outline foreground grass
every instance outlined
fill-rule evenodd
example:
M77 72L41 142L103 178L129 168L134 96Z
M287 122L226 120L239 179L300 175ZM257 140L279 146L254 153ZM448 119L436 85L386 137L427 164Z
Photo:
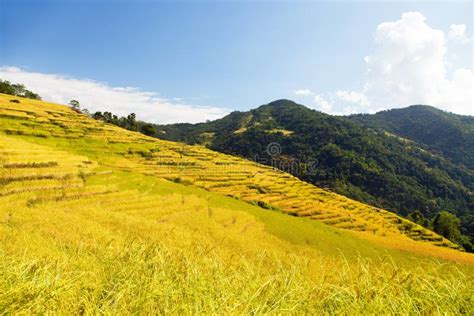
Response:
M387 250L364 240L315 222L260 209L249 204L194 188L119 171L89 177L89 186L104 186L115 189L116 195L82 199L46 200L29 207L19 207L27 202L21 198L9 201L8 208L2 207L0 230L0 311L4 313L18 312L39 313L54 311L64 313L127 313L131 312L216 313L310 312L315 313L388 313L469 314L473 312L472 267ZM127 207L126 202L136 205L136 209Z
M467 286L459 281L466 276L456 269L450 270L432 264L427 271L409 272L398 269L389 263L377 263L379 268L361 260L357 265L342 267L340 271L335 270L336 265L318 264L322 277L309 280L304 262L300 259L289 265L268 254L262 254L253 258L233 257L224 258L209 254L208 250L200 245L193 245L188 248L167 248L159 244L144 244L134 241L106 250L100 245L68 255L69 259L46 257L32 260L28 258L8 259L1 262L2 292L0 303L3 312L38 312L56 311L64 313L100 312L115 313L153 312L182 313L212 313L243 312L248 313L271 312L352 313L399 314L417 313L456 314L472 314L472 294Z

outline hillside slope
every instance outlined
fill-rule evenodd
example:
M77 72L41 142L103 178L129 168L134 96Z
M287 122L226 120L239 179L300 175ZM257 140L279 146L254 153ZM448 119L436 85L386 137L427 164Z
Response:
M472 219L474 180L474 171L427 150L426 146L367 127L357 121L343 117L333 116L318 112L288 100L279 100L247 112L235 112L219 120L194 125L182 124L159 126L158 138L204 144L217 151L241 156L251 160L258 160L284 170L291 171L301 179L323 187L327 187L341 194L372 205L385 208L405 216L417 209L428 218L433 218L439 211L448 211L460 217L463 232L473 238L474 228ZM304 163L308 161L317 161L317 165L311 173L288 169L288 163ZM277 155L268 155L267 146L273 143L278 143L280 151Z
M105 151L108 155L102 158L107 165L130 171L163 178L174 182L197 186L211 191L230 196L271 209L276 209L291 215L307 217L341 228L357 231L369 232L374 235L388 236L404 236L441 246L457 248L457 246L427 230L387 211L366 205L337 194L323 190L300 180L295 177L272 168L239 158L218 153L199 146L193 146L177 143L161 141L92 120L67 108L49 109L41 104L29 108L22 104L9 103L0 108L2 123L0 130L9 135L27 136L40 144L45 142L49 144L53 137L55 146L67 150L73 148L79 154L88 153L89 159ZM4 187L5 195L16 188L10 188L10 178L6 177L3 181L8 185ZM14 185L17 179L13 176L11 181Z
M363 123L365 126L389 132L416 142L425 146L430 150L441 154L454 162L463 164L469 169L474 170L474 117L470 116L464 116L442 111L431 106L415 105L406 108L383 111L372 115L353 115L349 117L352 120Z
M395 313L421 312L472 313L473 255L450 249L456 246L433 233L395 215L320 189L281 172L241 159L214 152L202 147L157 140L90 119L63 106L0 95L0 294L0 311L5 312L162 312L188 313L243 312L385 312L389 310Z

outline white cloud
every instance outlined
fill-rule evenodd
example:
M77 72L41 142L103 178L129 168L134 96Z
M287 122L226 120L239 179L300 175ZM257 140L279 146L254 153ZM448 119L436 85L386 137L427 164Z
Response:
M418 12L403 13L400 20L393 22L384 22L377 26L374 41L375 45L373 53L364 58L367 66L367 77L366 81L359 91L347 91L343 90L327 93L333 101L333 111L346 113L363 112L371 113L386 108L403 107L414 104L424 104L436 106L442 109L461 114L474 115L473 93L474 75L471 69L458 68L448 72L447 62L448 40L444 31L430 27L426 22L426 18ZM460 40L466 38L465 26L452 24L448 38Z
M313 92L311 90L307 89L299 89L294 91L294 94L300 96L308 96L313 95Z
M72 99L80 100L81 106L93 111L109 111L122 116L127 115L132 112L136 113L138 118L145 121L159 123L190 122L200 122L219 118L229 113L228 109L209 106L196 106L183 103L181 99L166 99L161 97L156 93L143 91L136 88L126 87L113 87L106 84L90 80L67 77L62 75L31 72L14 67L0 67L0 78L11 82L24 84L29 89L37 93L46 101L63 104L67 104Z
M320 95L315 95L313 100L316 105L318 110L320 110L324 112L331 112L333 105L322 96Z
M349 103L353 103L358 104L364 106L368 106L369 104L367 97L364 93L359 92L342 90L338 90L337 92L336 90L336 96L341 100Z
M466 44L470 42L472 40L467 37L466 32L466 25L464 24L451 24L449 30L448 35L448 39L462 44Z

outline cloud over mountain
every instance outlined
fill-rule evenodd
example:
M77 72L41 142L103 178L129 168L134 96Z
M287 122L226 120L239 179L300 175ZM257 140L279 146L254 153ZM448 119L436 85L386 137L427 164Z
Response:
M465 25L452 24L447 37L444 31L433 28L427 24L425 16L419 12L405 12L398 21L380 23L376 29L374 39L374 49L370 55L364 58L367 68L366 80L359 90L353 91L339 90L334 92L318 93L319 97L314 104L322 110L332 109L332 113L374 112L386 108L402 107L414 104L429 104L453 112L460 114L474 115L473 94L474 75L472 70L464 68L449 69L447 59L450 41L465 44L469 42Z
M153 92L149 92L130 87L114 87L107 84L91 80L74 78L56 74L48 74L28 71L15 67L0 67L0 78L16 83L24 84L29 89L37 93L46 101L57 103L66 104L72 99L79 100L82 107L87 108L92 112L99 111L110 111L119 115L126 115L133 112L137 114L138 118L149 122L162 123L187 122L200 122L219 118L229 113L227 109L209 106L200 106L187 104L175 99L166 99Z

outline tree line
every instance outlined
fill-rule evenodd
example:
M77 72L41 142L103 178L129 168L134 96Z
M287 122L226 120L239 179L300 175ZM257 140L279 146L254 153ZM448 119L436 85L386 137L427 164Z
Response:
M131 131L136 131L144 134L148 136L155 136L156 132L155 128L152 124L137 120L135 113L131 113L126 116L119 116L108 111L103 111L105 112L98 111L94 113L91 113L86 109L81 108L79 101L75 100L71 100L69 103L70 107L75 111L86 115L96 120L102 121L106 123L112 124Z
M408 219L413 222L431 230L451 241L461 246L468 252L474 252L474 247L468 236L462 234L460 230L460 219L455 215L451 213L446 211L442 211L436 214L433 219L429 219L425 217L418 211L414 211L407 216L407 220Z
M9 81L0 79L0 93L21 97L38 100L41 100L41 97L37 94L29 90L27 90L23 84L13 84Z

